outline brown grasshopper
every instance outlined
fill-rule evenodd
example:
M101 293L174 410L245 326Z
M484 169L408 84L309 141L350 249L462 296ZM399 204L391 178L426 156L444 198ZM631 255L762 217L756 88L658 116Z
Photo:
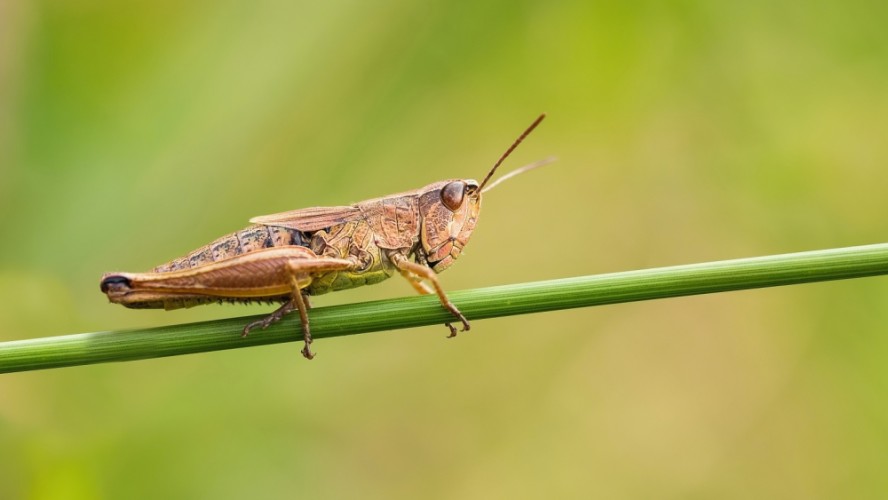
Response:
M397 270L421 294L436 293L442 305L461 323L463 332L469 330L470 323L449 299L437 279L437 274L449 267L459 256L475 228L481 207L481 195L503 180L551 161L545 160L515 170L485 188L497 168L544 118L544 113L534 121L497 161L480 184L474 180L445 180L411 191L374 199L347 206L309 208L253 218L249 227L222 237L182 257L161 265L146 273L109 273L102 276L100 288L112 302L131 308L163 308L168 310L221 301L279 301L284 304L264 319L251 322L243 328L243 337L256 327L264 329L295 309L299 312L305 346L301 352L308 360L313 358L308 313L310 296L376 283L391 277ZM452 338L458 329L446 322Z

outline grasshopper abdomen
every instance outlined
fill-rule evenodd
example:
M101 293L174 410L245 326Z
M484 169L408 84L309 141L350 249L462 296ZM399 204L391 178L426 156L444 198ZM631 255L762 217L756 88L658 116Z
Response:
M231 258L251 253L261 249L290 246L307 247L310 239L304 232L294 229L267 226L255 224L224 236L181 257L155 267L152 272L158 274L166 274L178 271L197 270L216 262L221 262ZM170 310L217 302L248 302L258 299L245 297L231 298L204 295L197 293L165 295L157 294L145 295L142 300L135 298L121 302L125 307L141 309L163 309ZM131 287L132 283L126 276L115 274L111 274L103 278L102 285L103 293L115 289L126 289ZM277 301L284 301L288 299L288 294L273 297L262 297L262 300Z
M300 230L255 224L222 237L181 257L155 267L153 271L159 273L197 268L208 264L255 251L259 249L284 246L297 246L308 247L311 238Z

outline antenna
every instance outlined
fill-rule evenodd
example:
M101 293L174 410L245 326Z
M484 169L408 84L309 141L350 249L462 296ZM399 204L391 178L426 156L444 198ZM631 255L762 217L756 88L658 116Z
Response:
M494 165L482 182L479 187L479 189L483 188L490 179L497 169L503 162L524 139L536 128L545 117L545 113L543 113L532 123L504 153Z
M551 156L546 158L518 168L501 177L482 190L482 194L491 190L498 185L505 181L518 175L529 171L549 164L557 161L557 157Z

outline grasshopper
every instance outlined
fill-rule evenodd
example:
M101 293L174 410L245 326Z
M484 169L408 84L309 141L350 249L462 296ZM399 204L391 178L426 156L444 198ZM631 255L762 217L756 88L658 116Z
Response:
M470 330L470 322L448 298L436 275L451 266L460 255L476 226L481 206L481 195L505 179L553 161L548 159L515 170L487 186L495 171L509 155L545 118L543 113L528 127L497 161L480 184L472 179L453 179L433 183L419 189L369 200L347 206L309 208L252 218L249 227L222 237L179 258L158 266L146 273L108 273L102 276L100 287L110 301L131 308L163 308L168 310L221 301L277 301L283 304L267 317L248 323L242 330L243 337L256 327L264 329L293 310L299 311L304 342L303 357L313 359L308 311L310 307L309 296L377 283L400 272L419 294L436 294L441 303L462 325L462 331ZM451 337L456 336L458 329L448 322Z

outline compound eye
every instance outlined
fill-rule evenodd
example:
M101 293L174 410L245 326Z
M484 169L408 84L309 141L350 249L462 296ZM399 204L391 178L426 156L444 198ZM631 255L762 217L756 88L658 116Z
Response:
M442 201L446 207L452 211L456 211L462 205L465 193L466 185L463 181L454 181L444 186L441 191L441 195Z

